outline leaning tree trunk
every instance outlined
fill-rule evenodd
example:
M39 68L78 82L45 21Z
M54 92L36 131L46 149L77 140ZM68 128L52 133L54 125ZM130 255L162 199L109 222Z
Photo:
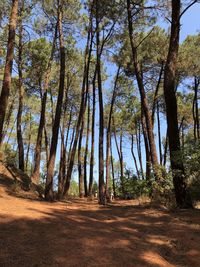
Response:
M56 154L58 139L59 129L62 110L63 97L64 93L65 81L65 50L63 37L62 26L63 6L63 2L60 2L58 8L58 28L59 32L60 52L60 76L59 89L57 102L53 129L50 152L48 164L46 183L45 190L45 199L48 200L53 200L53 182L54 170Z
M131 153L133 157L135 167L138 178L140 178L140 174L137 162L136 157L134 151L134 137L132 133L131 135Z
M127 0L128 25L129 35L132 52L133 61L135 72L137 82L140 94L142 109L144 113L145 121L147 130L149 146L150 150L152 164L154 172L156 179L158 179L161 175L158 166L158 161L156 147L154 138L152 120L147 98L144 86L142 74L142 71L139 64L138 59L137 52L137 48L134 43L133 34L132 16L131 5L131 1Z
M177 206L181 208L192 207L192 203L190 198L188 196L185 179L185 175L183 161L183 157L180 146L179 130L178 126L177 111L177 101L175 92L176 86L176 68L177 60L179 45L180 23L180 18L181 0L172 0L172 10L171 31L169 48L168 52L167 61L165 66L164 77L164 94L166 106L168 133L169 146L171 166L173 175L173 180L177 205Z
M18 13L18 0L13 0L11 13L9 23L9 28L7 46L7 50L5 66L4 71L3 84L1 93L0 98L0 148L3 141L3 129L6 112L8 104L9 94L10 96L11 78L12 71L14 52L15 36L17 23Z

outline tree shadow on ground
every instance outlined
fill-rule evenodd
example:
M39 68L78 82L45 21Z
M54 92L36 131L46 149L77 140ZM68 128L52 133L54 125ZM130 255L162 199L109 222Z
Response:
M122 207L118 206L100 207L93 203L90 204L82 202L70 205L62 204L61 208L55 208L54 205L39 206L34 203L28 207L29 214L35 214L35 217L31 218L25 214L23 217L15 218L4 215L0 217L0 266L10 267L27 266L118 266L151 266L155 267L162 266L199 266L200 258L200 251L199 247L200 241L199 223L200 215L199 211L186 211L175 213L137 206Z

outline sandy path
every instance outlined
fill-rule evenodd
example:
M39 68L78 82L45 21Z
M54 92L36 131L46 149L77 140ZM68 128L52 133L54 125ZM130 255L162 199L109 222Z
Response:
M5 192L5 188L0 185L0 267L45 266L125 266L137 267L146 266L159 266L168 267L175 266L200 267L200 211L182 211L170 213L166 211L137 205L134 201L124 202L117 202L113 205L109 207L99 207L96 202L91 202L76 200L72 203L54 203L52 204L24 198L16 197Z

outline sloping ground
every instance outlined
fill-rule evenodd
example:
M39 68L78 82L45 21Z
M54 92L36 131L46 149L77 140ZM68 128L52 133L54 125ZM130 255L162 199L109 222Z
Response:
M30 177L25 173L18 169L13 165L9 165L0 161L0 192L3 190L7 192L7 194L13 195L15 196L34 199L38 198L42 196L43 192L42 188L34 183L32 183Z
M61 266L81 266L120 266L135 267L148 266L161 267L184 266L191 267L200 266L200 210L188 211L169 212L159 209L151 208L148 206L139 206L136 201L119 201L108 207L99 207L96 202L88 202L84 200L73 200L73 202L53 203L48 203L34 199L27 199L23 197L17 197L13 194L9 194L9 185L5 183L0 186L0 266L2 267Z

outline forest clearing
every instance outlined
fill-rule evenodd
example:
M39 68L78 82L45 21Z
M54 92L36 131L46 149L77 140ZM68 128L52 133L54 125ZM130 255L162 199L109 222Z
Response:
M109 266L136 267L151 266L200 267L200 76L200 0L0 0L0 267L61 266Z

